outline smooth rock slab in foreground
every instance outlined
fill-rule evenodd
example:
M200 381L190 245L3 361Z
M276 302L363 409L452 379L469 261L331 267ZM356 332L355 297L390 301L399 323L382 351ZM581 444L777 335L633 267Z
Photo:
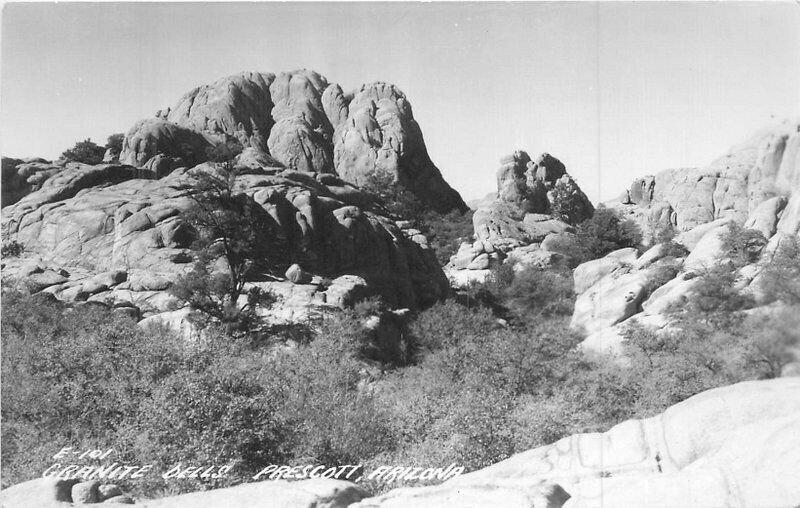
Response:
M653 418L625 421L606 432L572 435L553 444L524 452L487 468L455 478L439 486L415 489L398 489L355 505L360 508L473 507L498 507L517 506L558 508L793 508L800 505L800 410L800 378L782 378L768 381L752 381L707 391L674 406Z

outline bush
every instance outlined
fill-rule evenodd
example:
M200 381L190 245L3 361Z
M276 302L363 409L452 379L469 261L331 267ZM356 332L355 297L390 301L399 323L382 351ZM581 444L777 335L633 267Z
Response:
M494 270L489 289L498 299L503 307L510 313L509 317L528 320L557 315L568 315L572 314L574 296L572 275L570 270L558 271L551 269L543 269L533 266L522 268L512 262L506 262Z
M73 161L93 165L99 164L102 162L105 151L105 149L92 142L90 138L87 138L86 140L76 143L72 148L67 150L62 153L61 158L67 161Z
M25 251L24 245L14 240L6 242L4 241L2 245L2 250L0 254L3 257L18 257Z
M757 260L761 251L767 242L762 233L752 229L747 229L732 221L728 226L726 233L722 235L723 249L730 257L735 267L740 268Z
M391 173L383 171L373 173L369 175L366 182L362 185L362 189L374 195L389 214L395 218L409 220L429 238L429 244L436 252L437 258L442 265L446 264L457 251L462 242L472 238L473 232L472 217L474 213L470 210L463 213L458 210L454 210L444 214L436 212L424 204L412 193L396 181Z
M796 354L800 341L800 307L795 305L780 309L772 315L760 316L751 316L745 319L743 334L745 338L745 346L748 350L745 357L746 361L754 365L758 370L760 378L773 378L780 377L783 367L796 360Z
M600 205L594 212L591 218L585 220L577 225L575 236L571 238L565 238L560 241L558 250L568 254L570 267L573 268L585 262L602 257L609 253L622 248L641 248L642 234L638 225L630 220L621 218L615 210Z
M723 324L739 318L737 312L753 306L754 302L752 295L743 292L737 288L737 273L731 270L730 266L722 265L716 265L703 271L697 275L697 282L693 287L691 296L686 303L677 308L670 309L670 313L684 320L698 320L705 323L712 323Z
M776 250L769 261L764 266L761 276L761 282L760 286L765 292L768 300L784 302L789 305L800 305L800 237L787 237L782 238Z
M135 420L139 413L139 403L153 387L178 369L181 363L181 352L171 337L158 333L146 334L137 328L135 322L94 306L70 308L39 296L27 297L8 291L3 294L2 317L2 416L3 484L7 485L39 476L51 463L50 457L66 444L90 447L101 441L114 447L114 434ZM19 461L20 456L27 456L27 460Z
M432 211L426 212L421 219L424 231L429 236L429 246L435 250L437 258L442 265L447 264L452 256L456 254L462 242L471 241L473 234L473 223L472 218L474 213L471 209L464 213L457 210L453 210L445 215Z
M642 234L638 226L633 222L627 219L622 219L616 211L599 205L592 217L579 224L576 229L576 235L581 257L585 260L597 259L615 250L632 247L637 248L641 247Z
M116 133L109 136L106 143L105 148L110 149L114 151L118 154L122 151L123 143L125 135L122 133Z

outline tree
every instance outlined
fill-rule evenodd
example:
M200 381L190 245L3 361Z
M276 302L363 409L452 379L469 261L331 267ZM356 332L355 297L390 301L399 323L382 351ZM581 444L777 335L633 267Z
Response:
M780 242L770 261L766 264L762 273L762 280L761 287L765 289L770 300L778 300L791 305L800 305L800 238L785 236Z
M416 221L422 217L429 210L416 196L403 186L396 181L394 175L387 171L378 170L370 174L362 186L363 190L375 196L385 207L388 212L393 215L404 219Z
M730 223L726 232L722 235L723 249L730 257L736 267L740 268L757 260L763 247L766 245L767 241L763 234L756 230L745 228L736 223Z
M62 159L69 161L81 162L81 163L93 165L101 163L105 152L105 149L92 142L90 138L87 138L86 140L76 143L72 148L65 151L61 154Z
M592 217L579 224L576 233L579 245L588 259L596 259L618 249L630 247L639 247L642 240L642 234L638 226L632 221L621 218L615 210L603 206L599 206Z
M106 143L105 148L108 149L112 149L116 151L116 153L120 153L122 150L123 143L125 135L122 133L116 133L109 136Z
M183 214L183 220L192 226L198 234L195 242L196 260L192 270L177 281L172 290L173 294L186 301L194 308L230 327L241 330L253 323L255 305L268 303L269 297L255 288L245 291L245 284L252 275L259 271L268 269L277 250L278 241L272 230L267 212L250 197L237 189L236 184L238 172L229 150L227 159L220 155L213 171L199 170L194 173L197 183L190 196L194 204ZM246 303L239 302L242 295L246 295Z

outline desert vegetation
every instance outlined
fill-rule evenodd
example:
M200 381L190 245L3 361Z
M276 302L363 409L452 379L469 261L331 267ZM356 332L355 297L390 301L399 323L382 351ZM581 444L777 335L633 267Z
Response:
M399 218L410 219L419 230L426 234L430 240L430 246L436 251L437 257L441 264L446 264L452 255L456 253L461 242L470 240L473 232L472 209L464 212L454 209L446 213L439 213L427 206L405 187L395 180L392 174L385 172L375 172L369 175L362 188L376 197L378 201L390 215Z
M405 363L367 359L369 337L360 322L381 304L372 300L318 322L305 340L288 340L286 335L231 334L228 328L211 326L199 341L186 343L159 328L140 329L133 320L96 305L70 306L45 297L5 290L2 311L2 457L4 486L39 476L61 446L115 447L120 462L151 464L164 471L177 460L234 464L236 473L228 479L164 481L158 475L126 486L138 494L150 496L222 486L251 476L267 464L361 464L368 469L384 463L427 467L458 463L470 471L576 432L604 429L629 417L650 415L703 390L744 380L777 376L787 359L787 346L797 343L797 300L790 299L800 282L797 271L797 241L781 246L766 270L787 283L775 289L774 300L785 306L778 318L746 314L733 291L704 293L721 301L673 311L678 324L673 333L656 333L632 326L626 336L631 365L622 366L585 357L574 348L582 339L567 327L573 300L570 271L554 272L505 265L490 281L417 313L407 326L410 356ZM718 274L703 275L703 284L716 285ZM366 485L377 491L397 485Z
M105 151L105 149L87 138L86 140L77 142L73 147L66 150L62 153L61 158L66 161L80 162L81 163L94 165L102 162Z

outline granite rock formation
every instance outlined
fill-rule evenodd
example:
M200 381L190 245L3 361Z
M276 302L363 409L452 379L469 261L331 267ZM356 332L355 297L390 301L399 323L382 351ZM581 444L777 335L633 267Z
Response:
M776 227L781 233L794 234L800 230L800 121L788 122L760 132L750 139L731 148L728 153L704 168L668 170L638 179L623 194L620 208L639 221L646 228L670 223L682 231L687 231L700 225L728 217L742 224L767 201L771 210L762 210L758 213L780 215Z
M670 227L678 233L673 240L686 248L686 255L668 260L662 259L666 244L656 244L640 256L637 252L623 260L613 253L602 259L591 261L576 268L574 272L577 300L571 326L588 334L582 346L587 350L623 356L622 332L629 322L637 322L657 328L670 328L666 314L671 307L680 306L692 298L697 276L713 266L726 265L736 272L742 288L754 296L757 304L762 305L761 296L764 292L758 275L784 237L800 234L800 122L787 122L760 132L749 140L732 148L729 153L702 169L670 170L637 180L625 194L618 210L651 233L659 228ZM768 242L759 246L759 259L736 270L722 240L732 223L760 232ZM667 263L673 277L664 276Z
M473 221L475 241L471 244L464 243L448 265L447 270L452 282L456 285L463 285L473 280L481 281L487 276L489 268L510 257L523 264L530 263L545 267L563 261L563 253L549 251L547 239L574 232L573 225L591 216L594 211L593 205L567 172L564 164L550 154L543 153L533 161L525 151L517 151L501 159L501 166L497 172L497 193L495 199L484 204L474 212Z
M344 93L341 87L313 71L299 70L277 75L251 72L238 74L192 90L171 107L157 112L157 118L139 122L127 133L120 156L122 163L151 168L155 157L167 158L169 162L161 162L156 177L183 165L188 167L209 160L208 150L217 144L233 141L255 152L254 157L268 158L289 169L309 173L334 173L359 186L376 173L387 173L434 210L445 212L455 209L466 211L466 206L458 193L449 186L428 156L420 128L414 119L409 101L396 86L380 82L366 84L354 93Z
M22 257L5 259L4 275L24 280L32 292L45 291L67 301L98 301L114 307L135 307L140 318L171 310L175 299L166 291L175 279L191 267L193 232L180 215L192 203L189 197L197 172L214 171L209 163L190 170L179 169L158 180L136 178L139 168L121 165L87 166L73 163L45 181L41 188L3 210L2 223L4 238L20 242L26 247ZM388 304L399 307L414 307L431 303L447 292L447 281L424 237L384 216L376 209L371 196L328 173L311 174L280 168L258 168L238 177L239 190L265 211L271 230L263 232L281 240L273 274L264 274L265 280L251 282L277 294L280 302L272 311L288 322L301 318L317 307L342 307L370 294L381 295ZM283 278L287 267L294 264L300 265L306 276L294 281Z

